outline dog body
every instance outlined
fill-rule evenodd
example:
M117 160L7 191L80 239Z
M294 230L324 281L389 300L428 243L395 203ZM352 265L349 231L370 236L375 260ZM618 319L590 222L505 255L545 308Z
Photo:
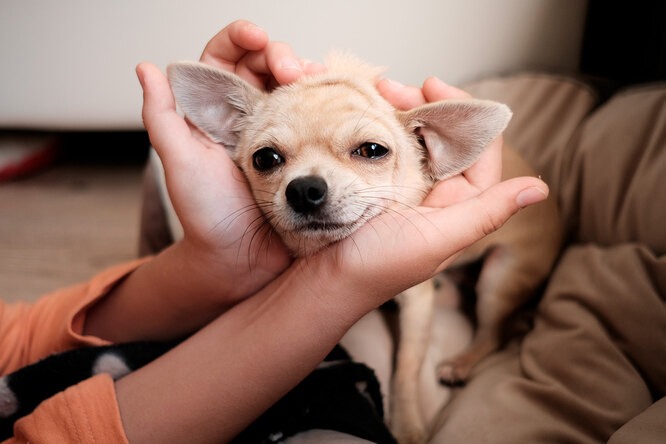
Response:
M488 144L503 131L512 115L506 106L494 102L470 99L438 102L399 112L381 97L374 86L382 70L365 64L350 55L336 54L327 60L327 72L305 78L269 93L258 90L232 74L198 63L171 64L167 72L176 100L188 118L214 141L222 143L247 177L256 201L273 228L296 257L311 254L329 244L352 235L355 230L382 212L407 210L419 204L437 181L461 173L475 162ZM439 367L439 379L454 381L466 378L472 366L498 346L499 326L549 273L559 244L546 230L551 230L558 218L553 204L545 204L523 210L500 230L467 250L460 258L460 262L487 255L478 285L478 331L469 350ZM399 296L401 332L391 402L391 427L400 443L424 442L428 434L419 410L417 383L429 336L434 286L430 280L407 291ZM507 151L505 169L509 176L534 174L516 154Z
M450 268L482 260L481 270L475 285L476 301L476 329L470 345L461 353L440 363L433 371L432 377L447 385L458 385L466 381L475 365L499 347L507 318L530 299L549 274L559 254L562 242L561 227L557 205L552 197L541 203L525 208L515 215L498 230L477 242L463 251ZM398 297L400 308L400 335L398 341L392 397L392 430L401 444L426 442L429 429L424 422L422 404L418 398L421 367L425 357L430 333L435 291L432 281L428 281L408 290ZM535 172L517 152L505 147L502 160L503 168L502 180L520 176L534 176Z
M501 330L505 320L531 297L549 274L559 254L562 241L562 232L557 205L552 197L543 202L523 209L508 221L497 231L487 236L465 250L455 262L454 266L482 259L483 263L475 288L477 299L476 311L477 329L473 342L466 352L439 367L438 376L442 382L455 384L465 381L474 365L500 345ZM507 147L503 150L503 180L520 176L536 176L535 172L517 152Z

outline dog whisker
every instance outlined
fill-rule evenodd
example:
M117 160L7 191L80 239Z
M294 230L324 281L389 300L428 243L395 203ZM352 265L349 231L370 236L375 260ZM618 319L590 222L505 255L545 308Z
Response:
M231 213L227 216L219 221L211 227L210 232L217 230L223 223L228 222L226 226L228 227L232 225L236 220L244 216L249 213L253 212L260 208L260 205L256 203L253 203L237 210Z
M272 227L270 223L270 217L266 217L262 222L257 228L252 235L248 246L248 250L252 251L252 245L257 237L260 236L258 245L256 249L255 263L260 263L259 256L264 250L267 254L270 248L271 239L274 233ZM250 256L248 253L248 260Z
M241 256L241 252L244 241L249 234L251 233L250 239L247 246L247 256L248 266L251 266L251 258L252 244L255 238L259 232L267 223L266 219L264 215L259 215L252 220L248 225L244 231L240 238L239 247L237 253L237 265Z
M363 205L363 212L367 208L372 208L379 209L378 216L382 214L393 217L397 224L397 216L400 216L401 220L410 224L423 236L425 236L422 232L412 220L404 211L407 210L412 213L421 216L426 221L431 224L433 223L427 218L412 205L407 204L404 202L396 199L382 198L378 201L374 195L367 199L360 199L356 205L359 206ZM380 218L369 218L369 222L380 220L388 227L390 228L388 223ZM394 208L395 205L403 208L401 209Z

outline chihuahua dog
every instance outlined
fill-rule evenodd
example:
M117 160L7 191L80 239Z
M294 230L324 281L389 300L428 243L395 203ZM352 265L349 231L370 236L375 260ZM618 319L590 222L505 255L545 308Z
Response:
M175 98L188 119L214 141L222 144L247 178L257 204L271 225L295 256L309 255L328 245L346 237L384 211L401 210L418 205L437 181L462 173L474 163L491 141L500 135L512 116L507 106L495 102L473 99L440 101L405 111L395 110L374 88L383 69L370 66L348 54L336 53L329 56L325 73L305 77L269 92L260 91L237 76L200 63L184 62L169 65L168 76ZM475 364L499 346L500 328L507 318L549 274L559 246L556 207L550 201L523 210L500 230L466 250L459 262L486 257L478 284L477 331L469 349L438 368L439 379L448 382L464 381ZM397 295L400 308L400 334L391 399L391 428L400 443L426 442L428 432L419 411L418 380L429 337L434 287L430 280ZM535 175L520 157L509 151L505 155L505 176Z

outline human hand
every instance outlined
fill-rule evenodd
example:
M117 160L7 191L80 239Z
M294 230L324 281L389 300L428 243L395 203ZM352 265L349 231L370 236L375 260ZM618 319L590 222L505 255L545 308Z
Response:
M136 69L144 91L143 119L154 147L164 164L169 194L184 231L183 250L187 257L182 259L199 263L205 276L215 278L217 293L226 291L226 298L238 300L255 292L282 271L290 263L289 254L279 238L275 236L256 205L242 173L233 163L222 146L213 142L177 114L174 100L166 78L154 67L148 64L140 64ZM288 45L278 42L270 42L265 32L247 21L236 21L223 29L208 43L201 57L202 61L236 73L252 84L262 89L293 81L302 75L320 71L324 66L296 58Z
M383 214L371 220L349 238L321 252L317 260L309 259L303 273L315 268L317 275L331 277L318 280L325 283L338 282L341 286L338 293L351 295L350 307L366 301L370 304L360 311L368 310L412 286L433 276L451 263L460 251L499 228L512 215L521 208L546 199L548 192L548 186L539 179L528 177L516 178L500 183L502 166L502 137L500 136L489 145L476 163L463 173L439 182L419 207ZM376 84L379 93L396 108L404 110L439 100L469 98L469 94L432 77L425 81L422 88L407 86L385 79ZM346 276L343 281L335 276ZM322 294L331 294L324 291L318 291Z
M325 249L315 256L293 264L290 270L300 266L299 279L313 282L312 294L320 296L348 308L345 310L332 310L332 314L342 314L342 321L349 317L347 310L355 310L361 316L403 291L432 277L447 267L463 249L498 229L514 214L522 208L546 200L549 190L544 182L534 177L517 177L492 185L476 195L453 202L451 197L445 193L441 196L436 192L429 196L427 205L393 211L373 218L348 238Z
M200 61L236 74L257 88L267 90L277 86L291 83L304 74L312 74L326 70L323 65L295 56L290 46L281 42L269 41L266 32L254 24L244 20L237 20L226 27L213 37L206 46L201 57Z
M442 181L435 187L426 199L423 204L427 206L436 201L438 205L448 205L475 196L500 181L502 170L502 148L503 140L500 134L485 150L481 156L469 169L458 175ZM441 100L471 98L468 93L445 83L435 77L430 77L424 83L422 88L404 85L384 78L376 86L381 95L394 106L399 109L407 110L424 104Z

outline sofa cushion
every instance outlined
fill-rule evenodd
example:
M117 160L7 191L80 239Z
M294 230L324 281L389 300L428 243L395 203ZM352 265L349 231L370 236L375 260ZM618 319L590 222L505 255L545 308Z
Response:
M566 76L537 73L522 73L509 76L494 77L463 85L464 89L471 93L474 97L499 101L508 105L515 114L504 134L505 142L519 152L550 186L553 191L557 189L556 181L560 173L561 157L563 152L581 124L597 105L599 100L594 90L585 84Z
M594 242L603 245L611 245L622 242L641 242L658 254L666 254L666 174L666 84L630 89L616 95L592 114L586 121L577 138L569 147L562 159L559 182L560 202L564 217L570 222L575 241Z
M613 433L666 393L666 307L664 299L666 292L666 256L657 257L645 246L630 244L606 247L588 244L568 247L556 268L537 310L534 327L522 340L516 339L505 348L482 361L476 368L467 384L445 408L440 419L443 426L432 443L482 442L491 443L550 442L605 443ZM641 431L633 429L631 442L646 442Z
M657 253L666 253L666 231L662 229L666 215L666 184L663 173L666 169L666 84L634 87L617 94L597 109L599 99L591 88L574 79L557 75L526 73L503 77L493 77L462 86L474 96L504 102L512 108L514 116L505 133L505 141L523 155L558 195L561 211L572 240L610 245L619 242L642 242Z

